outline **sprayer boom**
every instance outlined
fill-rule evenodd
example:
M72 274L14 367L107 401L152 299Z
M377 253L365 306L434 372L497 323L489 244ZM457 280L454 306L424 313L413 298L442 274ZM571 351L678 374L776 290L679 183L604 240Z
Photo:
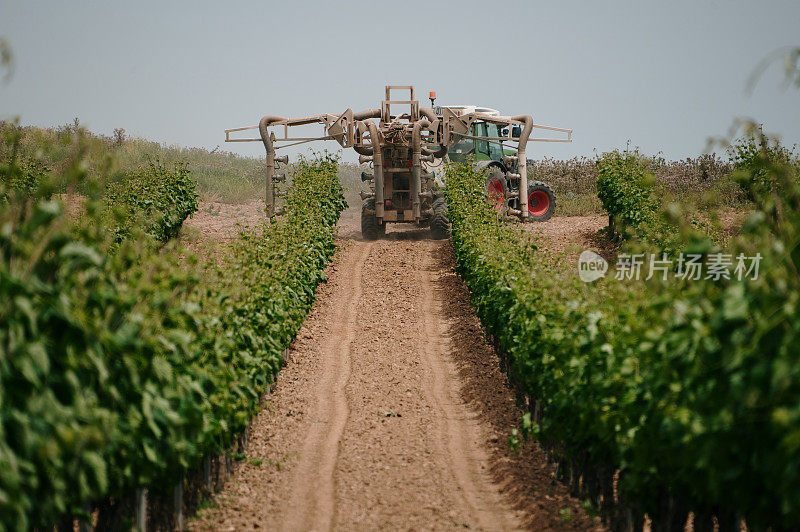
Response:
M446 159L450 148L457 144L472 141L502 146L503 157L492 165L503 169L509 183L519 184L504 191L504 213L526 220L529 216L528 194L519 192L528 190L526 149L528 141L551 142L572 142L572 130L535 124L529 115L504 116L494 113L473 111L464 113L461 108L438 107L434 109L420 106L413 86L388 86L380 108L354 112L350 108L339 114L321 114L298 118L265 115L257 125L226 130L226 142L262 142L266 150L266 199L268 216L279 214L275 209L276 162L288 162L287 158L276 158L276 150L315 141L334 140L343 148L353 148L360 156L358 161L373 163L374 175L367 177L373 184L371 193L363 194L362 229L365 216L375 216L366 225L380 233L388 222L434 223L439 192L432 169L437 160ZM320 136L290 137L290 127L319 124L323 130ZM556 138L531 138L534 128L563 134ZM478 124L492 124L494 134L478 134ZM257 138L237 137L233 133L258 130ZM409 91L409 99L391 99L399 91ZM435 98L435 93L431 93L431 103ZM510 150L513 155L506 155L506 150Z

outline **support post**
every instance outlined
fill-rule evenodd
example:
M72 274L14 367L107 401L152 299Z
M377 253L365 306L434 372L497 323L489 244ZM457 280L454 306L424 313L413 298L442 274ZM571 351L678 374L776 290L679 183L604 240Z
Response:
M92 521L92 514L94 510L93 505L87 503L82 506L83 511L88 517L82 518L79 522L79 532L91 532L93 528Z
M135 518L135 527L140 532L146 532L147 508L147 489L136 489Z
M203 466L204 470L203 474L204 482L205 487L211 492L213 492L212 480L211 471L211 455L206 455L203 460Z
M177 531L180 532L183 530L183 482L181 481L173 488L173 502L175 526Z

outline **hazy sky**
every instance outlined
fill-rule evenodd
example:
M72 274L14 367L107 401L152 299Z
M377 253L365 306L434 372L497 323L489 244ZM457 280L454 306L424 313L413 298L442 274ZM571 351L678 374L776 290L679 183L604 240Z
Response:
M703 152L708 137L724 135L736 117L755 118L790 144L800 141L800 91L781 89L782 69L778 63L769 68L751 97L745 93L746 80L760 60L778 47L800 44L800 1L704 0L439 2L258 1L78 1L0 0L0 36L7 37L15 56L15 72L9 83L0 83L0 117L20 116L22 123L49 126L68 123L76 116L93 131L108 133L121 126L130 133L163 142L222 149L254 155L263 153L256 144L223 144L224 128L255 124L264 113L291 116L377 107L386 84L415 84L422 101L430 89L438 92L438 104L472 104L497 108L506 114L531 114L538 123L574 128L574 144L534 144L528 155L566 157L624 146L628 139L648 153L660 151L674 159ZM333 148L339 146L331 142L315 146Z

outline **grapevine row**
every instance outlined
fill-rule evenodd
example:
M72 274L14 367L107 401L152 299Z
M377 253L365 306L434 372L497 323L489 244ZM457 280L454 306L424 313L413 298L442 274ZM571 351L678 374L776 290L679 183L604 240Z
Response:
M694 513L694 530L710 529L714 515L723 530L732 530L742 517L751 529L785 529L800 524L800 362L800 181L797 167L763 157L757 164L781 193L748 191L760 197L755 211L725 253L762 256L761 275L755 280L625 282L607 279L584 285L574 271L555 268L537 251L536 240L516 226L501 222L487 207L483 191L484 176L469 167L449 168L446 193L459 272L470 289L472 303L487 330L506 357L509 375L530 402L531 415L525 418L524 427L559 461L558 476L569 482L574 494L592 501L609 523L623 527L639 524L647 514L656 530L683 529L690 511ZM702 252L715 251L707 241L684 242ZM647 203L619 196L617 206L641 206ZM736 176L746 188L751 181L744 170ZM636 176L621 176L629 182L639 182Z
M155 167L133 180L140 195L119 191L117 197L153 203L153 213L130 212L111 216L104 198L89 198L79 220L69 220L61 202L44 193L25 194L0 205L0 372L0 529L19 530L50 525L87 507L103 507L102 500L123 498L137 488L159 493L170 489L206 456L229 448L259 407L260 398L282 364L282 352L295 335L313 301L316 286L324 277L323 270L334 251L335 224L345 204L334 161L326 158L299 164L287 198L283 220L245 231L219 264L201 264L198 260L152 244L173 234L197 200L185 174ZM157 220L143 232L129 220ZM157 180L172 182L168 191Z

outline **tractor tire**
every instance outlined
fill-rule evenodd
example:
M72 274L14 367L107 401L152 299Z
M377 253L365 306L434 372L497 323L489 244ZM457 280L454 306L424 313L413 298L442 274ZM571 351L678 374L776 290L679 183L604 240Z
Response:
M528 214L527 221L542 222L549 220L554 214L556 207L556 198L554 192L547 184L537 181L533 181L528 184Z
M362 205L361 228L362 238L365 240L375 240L385 235L387 225L379 223L374 213L375 211L375 202L374 198L369 198L364 201Z
M508 183L505 175L500 168L492 167L490 175L486 178L485 189L487 197L487 201L491 204L493 209L498 212L503 212L507 203Z
M433 214L430 220L430 226L432 238L437 240L449 238L450 234L450 224L447 211L447 208L444 197L436 197L432 203Z

